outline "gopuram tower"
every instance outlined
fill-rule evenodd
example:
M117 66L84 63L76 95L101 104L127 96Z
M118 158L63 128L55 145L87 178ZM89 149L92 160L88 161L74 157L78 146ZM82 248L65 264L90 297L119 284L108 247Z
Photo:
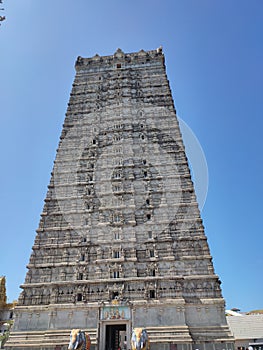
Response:
M161 49L127 54L118 49L114 55L101 57L97 55L91 58L78 57L75 65L76 73L43 211L28 266L28 270L15 313L15 324L6 348L10 350L43 350L66 349L71 328L81 328L91 335L92 349L103 350L131 349L130 338L133 327L145 327L149 335L151 350L223 350L233 349L233 340L226 322L224 300L221 293L219 278L215 273L196 198L169 84L166 74L164 56Z

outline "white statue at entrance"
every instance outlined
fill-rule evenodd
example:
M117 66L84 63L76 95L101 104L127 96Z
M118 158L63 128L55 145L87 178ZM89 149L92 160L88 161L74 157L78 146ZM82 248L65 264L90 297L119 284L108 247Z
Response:
M149 338L146 329L142 328L134 328L132 334L131 340L131 344L132 350L148 350L150 349Z

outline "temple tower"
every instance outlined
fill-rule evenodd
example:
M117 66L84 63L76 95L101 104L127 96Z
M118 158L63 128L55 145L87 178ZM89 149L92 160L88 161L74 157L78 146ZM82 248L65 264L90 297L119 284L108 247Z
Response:
M78 57L75 67L76 74L44 207L29 263L28 270L16 310L15 326L6 348L11 349L66 349L71 328L85 329L91 336L93 349L104 350L130 349L130 335L133 327L146 327L149 334L152 350L189 350L193 349L206 350L232 349L232 339L227 325L219 278L215 273L197 202L166 72L162 48L151 51L126 54L119 49L112 56L86 58Z

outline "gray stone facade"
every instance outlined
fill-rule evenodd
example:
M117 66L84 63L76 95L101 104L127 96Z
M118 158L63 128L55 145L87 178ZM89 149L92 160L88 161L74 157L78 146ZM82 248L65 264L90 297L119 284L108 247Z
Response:
M71 328L82 328L90 334L93 348L100 350L116 350L122 332L126 337L121 345L130 349L130 335L133 327L146 327L150 337L151 349L206 350L232 349L232 338L225 319L224 300L221 294L220 281L215 273L197 202L165 68L164 57L162 49L126 54L119 49L111 56L86 58L78 57L76 64L76 74L44 207L29 263L26 277L15 313L15 325L7 349L66 349Z

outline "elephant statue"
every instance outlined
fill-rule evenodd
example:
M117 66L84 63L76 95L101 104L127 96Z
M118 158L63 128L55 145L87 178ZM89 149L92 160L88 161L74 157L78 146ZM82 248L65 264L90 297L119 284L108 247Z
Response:
M148 350L150 349L149 338L146 329L142 328L134 328L132 332L131 343L132 350Z
M70 350L90 350L91 343L90 338L90 336L83 331L79 329L72 329L70 336L70 340L68 348Z

